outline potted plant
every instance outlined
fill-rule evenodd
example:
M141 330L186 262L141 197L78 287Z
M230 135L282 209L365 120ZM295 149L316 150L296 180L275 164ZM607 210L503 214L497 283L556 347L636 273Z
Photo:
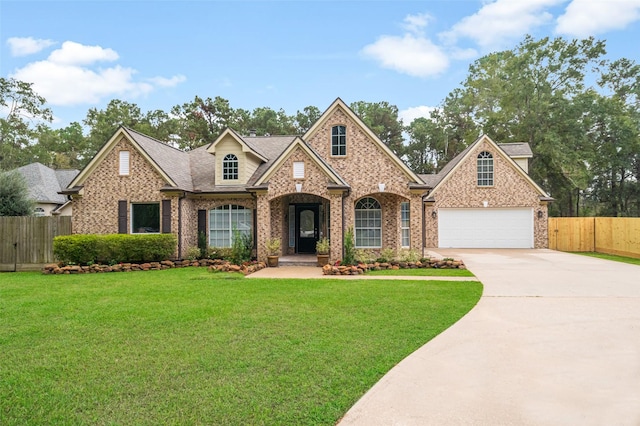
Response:
M321 267L329 263L329 257L330 245L329 241L326 237L322 237L321 239L317 241L316 245L317 257L317 265Z
M276 267L278 266L280 250L280 245L281 243L279 238L271 238L266 241L267 258L268 262L267 263L269 267Z

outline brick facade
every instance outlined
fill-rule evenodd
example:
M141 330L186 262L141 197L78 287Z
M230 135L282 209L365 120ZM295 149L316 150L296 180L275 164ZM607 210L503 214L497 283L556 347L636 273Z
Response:
M426 247L438 247L438 239L437 218L432 218L432 212L442 208L483 208L483 202L487 201L490 208L511 207L533 207L534 239L534 248L544 248L548 247L547 226L547 205L539 200L540 194L527 180L524 176L515 169L511 161L507 160L495 147L485 140L475 146L466 158L447 178L433 193L434 203L428 204L425 210L425 221ZM477 155L483 151L488 151L493 155L494 169L494 185L489 187L478 187L477 182ZM542 211L543 219L537 219L537 211Z

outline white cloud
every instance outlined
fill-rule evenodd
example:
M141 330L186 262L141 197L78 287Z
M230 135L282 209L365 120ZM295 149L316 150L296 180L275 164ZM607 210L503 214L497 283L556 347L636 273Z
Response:
M535 28L546 24L552 21L553 17L551 13L547 12L547 8L566 2L566 0L528 0L524 1L504 0L497 0L486 4L476 13L466 17L457 23L448 31L441 33L440 37L448 44L455 44L459 38L469 38L486 50L504 47L525 34L529 33Z
M418 14L414 15L409 15L405 17L404 22L402 26L406 31L416 35L424 35L424 30L427 26L428 22L433 20L432 16L428 14Z
M177 75L170 78L160 77L154 77L149 79L149 81L160 87L174 87L182 82L186 81L186 77L183 75Z
M423 117L428 118L432 115L430 114L437 109L436 107L424 106L418 106L416 107L412 107L399 111L399 117L405 125L409 125L411 122L417 118Z
M12 77L22 81L33 83L34 90L46 99L49 105L71 105L96 104L105 98L117 96L127 99L150 93L158 87L172 87L186 80L185 76L179 75L168 78L159 76L151 78L146 81L135 81L134 76L138 73L135 69L118 65L105 68L95 66L95 62L114 62L120 57L113 49L96 46L88 46L68 41L63 43L61 48L53 51L46 60L32 62L21 68L16 70Z
M31 37L12 37L6 40L10 49L11 55L15 57L31 55L37 53L46 48L56 44L56 42L52 40L39 39L35 39Z
M423 77L440 74L448 67L449 61L445 53L427 38L419 37L410 34L406 34L402 37L394 36L381 36L375 43L365 46L362 51L364 55L374 59L379 62L382 67L395 70L412 76Z
M611 30L622 29L631 23L640 20L640 0L609 0L605 1L589 0L573 0L567 7L565 13L557 19L557 23L556 32L576 37L586 37L606 32Z
M408 32L401 36L382 35L377 41L364 47L360 52L365 56L376 60L383 68L392 69L411 76L424 77L440 74L449 67L449 59L439 46L435 45L431 40L425 37L424 30L432 17L426 13L406 16L402 27Z
M109 48L106 49L99 46L89 46L69 41L65 41L60 49L53 51L49 57L48 60L55 63L67 65L89 65L95 62L102 61L107 61L109 62L117 60L119 56L115 51Z

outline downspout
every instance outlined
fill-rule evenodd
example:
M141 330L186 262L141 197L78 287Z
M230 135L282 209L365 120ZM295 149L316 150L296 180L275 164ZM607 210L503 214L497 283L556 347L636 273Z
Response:
M342 242L341 247L342 245L342 254L341 259L344 259L345 253L344 245L345 227L345 205L346 191L343 191L342 198L342 233L341 238Z
M424 197L421 197L422 210L421 208L422 216L421 224L422 232L422 244L421 251L423 258L424 256L424 252L426 241L426 228L425 223L426 207L424 201Z

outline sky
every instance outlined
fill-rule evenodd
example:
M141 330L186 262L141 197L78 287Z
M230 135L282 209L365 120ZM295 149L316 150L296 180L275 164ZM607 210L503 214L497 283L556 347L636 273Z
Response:
M0 0L0 76L30 82L37 93L45 97L55 117L51 127L59 128L84 119L89 108L104 109L113 98L136 104L145 112L159 109L169 113L172 107L192 101L196 95L203 98L221 96L234 108L269 107L292 115L310 104L324 111L338 96L348 104L358 101L374 102L385 101L397 106L405 124L437 107L465 78L470 64L487 53L514 48L528 33L536 38L548 37L583 38L591 36L607 41L607 58L614 59L624 57L640 63L640 0L503 0L467 1L304 0L92 1L54 1Z

